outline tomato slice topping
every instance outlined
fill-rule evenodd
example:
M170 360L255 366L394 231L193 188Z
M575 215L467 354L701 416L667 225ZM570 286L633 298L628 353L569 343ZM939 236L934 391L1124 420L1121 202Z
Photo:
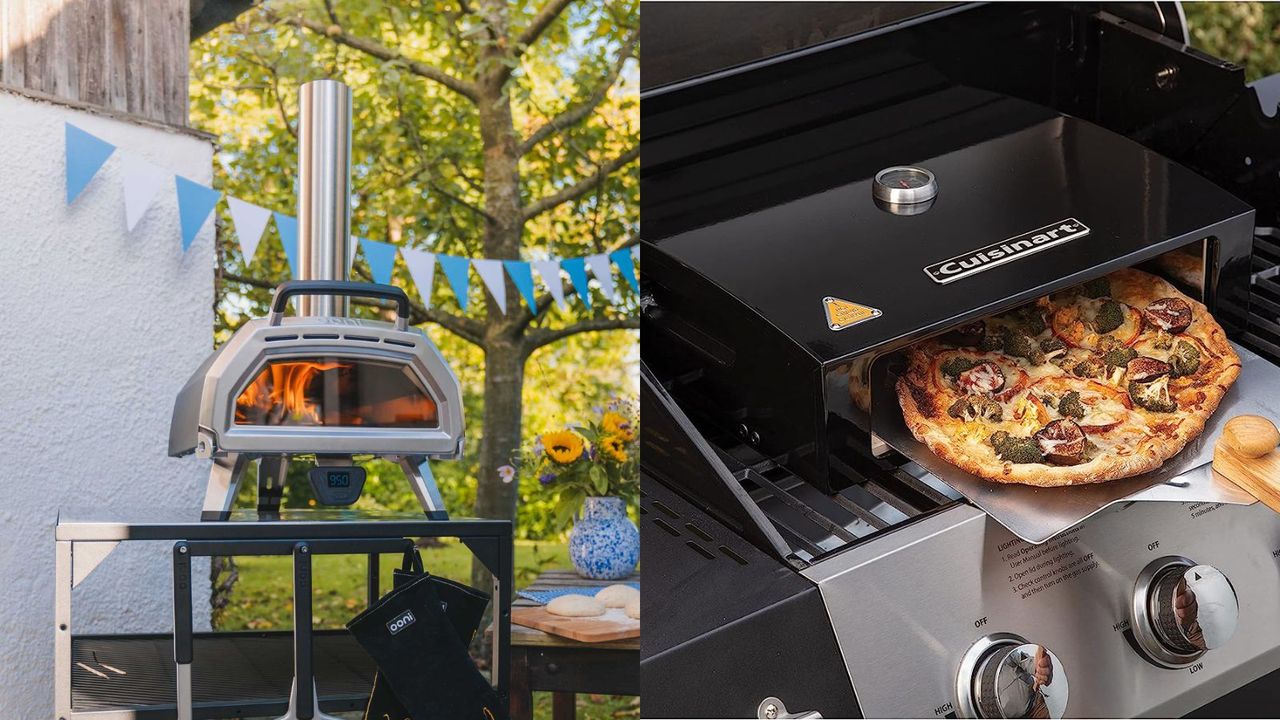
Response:
M1081 308L1076 305L1067 305L1058 308L1051 316L1049 325L1052 334L1068 346L1096 349L1103 336L1092 329L1081 312ZM1118 328L1112 332L1112 336L1126 346L1130 346L1140 338L1143 325L1142 313L1133 307L1125 305L1126 321Z

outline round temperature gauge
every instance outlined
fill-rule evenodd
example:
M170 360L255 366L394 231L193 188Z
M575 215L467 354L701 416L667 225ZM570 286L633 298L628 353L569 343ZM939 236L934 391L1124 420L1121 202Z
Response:
M920 167L898 166L884 169L875 174L873 185L873 194L876 200L893 205L908 205L922 203L932 200L937 194L937 183L933 173Z

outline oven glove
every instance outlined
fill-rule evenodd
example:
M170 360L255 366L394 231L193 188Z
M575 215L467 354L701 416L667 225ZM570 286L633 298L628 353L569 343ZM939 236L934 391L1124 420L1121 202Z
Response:
M400 585L347 624L349 630L379 667L378 680L366 711L366 718L373 720L503 720L508 717L507 708L498 694L476 668L458 634L441 606L437 578L422 574L406 577Z
M463 644L469 647L479 627L489 600L489 595L470 586L437 576L431 576L443 608ZM406 551L401 568L393 570L393 588L398 588L404 582L418 575L426 574L417 548Z

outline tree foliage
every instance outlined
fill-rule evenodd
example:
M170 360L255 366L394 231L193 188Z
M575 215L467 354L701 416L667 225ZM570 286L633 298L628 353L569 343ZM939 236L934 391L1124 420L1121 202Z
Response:
M326 77L342 80L353 88L352 235L468 257L542 259L606 251L633 243L638 229L638 1L522 0L510 4L496 0L344 0L340 3L287 0L259 7L192 44L191 124L217 135L219 146L214 182L227 194L288 214L295 214L297 88L305 81ZM432 288L415 288L403 264L397 262L393 283L419 294L412 314L450 359L464 387L468 427L467 455L462 462L435 465L450 510L470 515L478 495L480 513L511 516L516 487L502 487L495 470L529 437L559 423L573 422L614 395L635 393L637 299L622 283L622 303L611 303L596 290L590 311L578 301L562 312L542 293L536 317L527 311L509 281L507 313L501 313L473 275L469 311L464 313L441 277ZM217 341L223 341L248 318L264 315L271 288L290 275L274 226L251 261L242 257L228 214L222 208L218 244ZM550 530L544 508L531 501L519 533L535 537ZM374 492L364 501L393 507L408 501L407 488ZM374 303L352 307L356 316L387 317L387 309ZM352 276L368 279L368 268L358 255ZM374 469L379 488L390 468Z
M1183 5L1193 45L1213 55L1245 67L1248 82L1280 71L1280 4L1267 2L1196 2Z

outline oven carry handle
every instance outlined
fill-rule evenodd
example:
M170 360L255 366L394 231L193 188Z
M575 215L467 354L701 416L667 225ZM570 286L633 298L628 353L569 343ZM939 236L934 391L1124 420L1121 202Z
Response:
M298 295L331 295L387 299L395 302L397 314L396 330L406 331L410 312L409 298L402 289L389 285L350 281L328 280L292 280L280 284L275 291L268 320L271 326L280 325L288 299Z

